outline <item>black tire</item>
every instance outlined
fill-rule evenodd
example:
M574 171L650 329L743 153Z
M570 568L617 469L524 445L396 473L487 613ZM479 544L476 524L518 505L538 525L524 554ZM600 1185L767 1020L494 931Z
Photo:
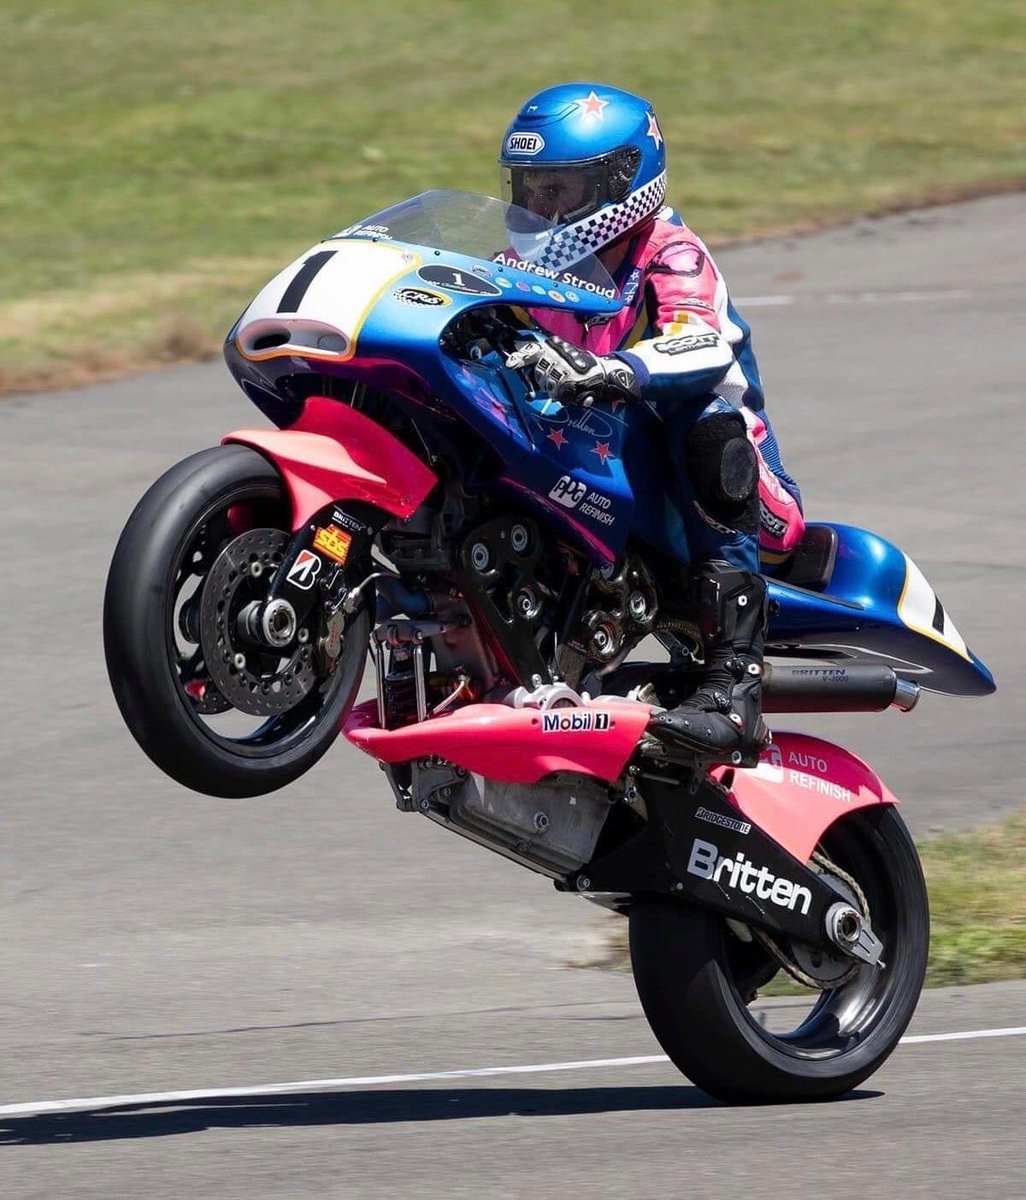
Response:
M346 623L341 652L331 667L317 675L312 689L293 709L262 720L259 728L242 736L225 736L203 713L221 714L232 707L219 694L201 711L183 683L176 604L186 584L198 593L219 547L232 539L231 514L242 510L256 515L256 524L274 530L290 531L289 509L281 479L272 464L252 448L228 444L196 453L170 469L147 491L131 515L117 545L107 579L103 623L105 656L115 699L131 733L149 758L168 775L192 789L216 797L253 797L281 788L304 774L330 747L358 692L367 656L370 615L363 607ZM353 562L351 570L360 575L367 563Z
M874 1073L895 1048L916 1007L925 972L929 939L928 897L917 853L904 822L891 806L850 813L827 832L821 845L831 860L855 878L865 894L874 931L884 941L884 969L861 965L850 981L822 994L798 1028L786 1034L769 1033L747 1009L751 980L761 969L753 960L753 947L736 941L721 916L653 898L639 898L630 909L630 948L634 976L645 1014L661 1046L684 1075L710 1094L727 1102L769 1103L829 1099L850 1090ZM764 955L761 983L773 972L768 953L755 946L754 953Z

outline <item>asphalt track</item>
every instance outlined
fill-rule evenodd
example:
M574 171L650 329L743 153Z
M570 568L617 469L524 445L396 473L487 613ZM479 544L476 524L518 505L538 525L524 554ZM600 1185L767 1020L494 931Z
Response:
M808 1107L726 1109L709 1101L663 1061L609 1062L659 1056L625 974L567 967L591 953L607 923L601 912L414 816L397 814L373 764L341 746L305 779L278 795L252 802L215 801L185 792L150 768L120 724L106 685L98 634L103 579L116 536L135 500L163 468L231 428L260 422L218 366L201 366L76 392L13 398L0 404L0 560L8 603L0 637L7 682L0 778L0 1196L163 1197L650 1196L1025 1197L1026 1038L1017 1035L908 1043L848 1101ZM863 525L897 542L918 562L971 646L996 670L1000 692L984 702L925 697L916 713L786 722L844 742L873 763L900 797L915 833L982 822L1020 805L1024 763L1022 480L1022 329L1026 320L1026 196L1008 196L860 224L820 236L741 247L718 256L754 330L775 424L812 516ZM1026 1027L1026 984L926 993L911 1035ZM438 1072L548 1065L541 1072L437 1077ZM45 1102L107 1097L78 1111L45 1111ZM311 1080L350 1081L306 1090L272 1087ZM222 1092L207 1101L167 1093Z

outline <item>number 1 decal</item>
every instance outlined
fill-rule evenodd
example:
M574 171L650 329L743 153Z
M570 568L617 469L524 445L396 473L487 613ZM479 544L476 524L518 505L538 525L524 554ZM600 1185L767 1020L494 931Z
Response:
M276 311L281 313L297 311L313 280L325 265L335 254L335 250L317 252L307 258L286 289Z

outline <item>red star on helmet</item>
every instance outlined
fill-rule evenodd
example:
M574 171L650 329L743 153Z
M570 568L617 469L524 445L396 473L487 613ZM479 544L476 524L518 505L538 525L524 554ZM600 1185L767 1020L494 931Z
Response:
M609 103L598 98L594 90L592 90L587 98L578 101L581 111L582 117L589 117L594 116L602 120L604 116L603 110Z
M557 448L560 448L569 441L560 429L554 429L545 436L555 444Z
M611 451L608 442L602 443L598 441L592 451L597 454L604 464L609 457L615 457Z
M645 135L653 139L656 149L660 148L663 138L655 114L651 112L647 114L648 122L648 129Z

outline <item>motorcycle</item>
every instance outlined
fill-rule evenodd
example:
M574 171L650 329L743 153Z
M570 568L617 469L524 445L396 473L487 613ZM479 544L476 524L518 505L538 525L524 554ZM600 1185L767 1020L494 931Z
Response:
M105 593L104 644L113 692L129 729L153 763L185 786L216 797L256 797L298 779L340 734L381 763L397 804L553 880L556 887L628 917L631 962L644 1012L667 1055L694 1083L727 1102L810 1100L840 1095L871 1075L894 1049L916 1006L928 958L928 900L917 853L890 791L867 763L821 738L778 730L755 768L701 765L646 734L650 716L696 688L702 645L678 585L683 532L661 425L644 405L601 401L567 408L538 393L516 354L537 332L531 312L559 309L596 322L619 310L617 288L596 258L579 255L563 230L492 198L433 190L332 235L284 269L256 297L229 332L224 351L233 376L271 425L234 431L167 471L140 500L116 546ZM968 648L922 573L903 551L865 529L813 522L797 550L770 573L765 713L911 710L921 690L979 696L995 690L990 671ZM812 1001L791 1029L770 1029L749 1008L758 991L781 972L809 990ZM356 704L368 657L374 665L375 698Z

